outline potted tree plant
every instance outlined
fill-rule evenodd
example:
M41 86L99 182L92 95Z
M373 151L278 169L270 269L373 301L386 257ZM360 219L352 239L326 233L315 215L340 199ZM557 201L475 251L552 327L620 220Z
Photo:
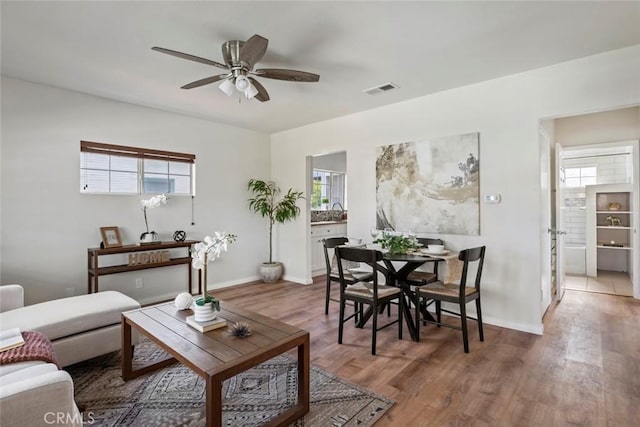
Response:
M261 264L260 271L260 276L264 282L274 282L279 280L282 275L282 264L279 262L273 262L273 252L272 248L273 226L276 223L284 223L292 220L296 218L300 212L300 208L296 204L299 199L303 199L303 193L289 189L285 195L280 198L281 190L272 181L264 181L256 179L251 179L248 183L248 189L255 196L249 199L249 206L252 211L261 215L269 219L269 261Z

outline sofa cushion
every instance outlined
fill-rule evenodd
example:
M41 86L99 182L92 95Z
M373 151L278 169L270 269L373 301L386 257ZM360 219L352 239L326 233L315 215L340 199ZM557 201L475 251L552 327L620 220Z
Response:
M35 377L50 372L54 372L58 370L58 367L54 364L41 362L29 365L24 365L27 361L22 363L16 363L2 366L19 365L23 365L20 369L8 373L4 373L0 378L0 383L4 388L10 384L25 380L27 378Z
M56 339L107 326L121 323L121 312L140 308L140 304L135 300L119 292L113 291L104 291L102 292L59 299L32 305L0 313L0 324L3 329L18 327L22 330L32 330L44 333L52 341Z
M1 378L5 375L9 374L9 373L32 367L37 365L46 364L46 362L40 361L28 361L24 362L11 363L0 365L0 383L2 382Z

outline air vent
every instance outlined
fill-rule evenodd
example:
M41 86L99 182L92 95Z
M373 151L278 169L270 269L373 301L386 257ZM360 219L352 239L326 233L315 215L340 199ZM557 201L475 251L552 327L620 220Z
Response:
M362 91L370 95L375 95L391 91L398 89L399 85L398 87L395 83L389 82L388 82L372 88Z

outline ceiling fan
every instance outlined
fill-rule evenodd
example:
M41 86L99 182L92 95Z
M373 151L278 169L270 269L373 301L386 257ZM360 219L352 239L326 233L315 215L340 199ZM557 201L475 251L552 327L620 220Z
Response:
M261 60L267 50L268 39L256 34L246 41L234 40L227 41L222 44L222 52L225 64L211 60L173 50L160 47L153 47L152 50L223 69L228 72L204 78L187 84L180 88L185 89L190 89L221 81L219 88L230 97L234 93L234 88L248 98L255 98L262 102L269 101L269 95L265 88L253 76L296 82L318 82L320 75L296 70L267 68L253 70L255 64Z

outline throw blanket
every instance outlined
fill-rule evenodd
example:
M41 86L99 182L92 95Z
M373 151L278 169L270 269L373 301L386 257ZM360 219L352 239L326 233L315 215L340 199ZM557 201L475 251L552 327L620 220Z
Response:
M10 349L0 353L0 365L19 362L39 360L50 363L54 363L60 369L52 344L48 338L43 333L32 331L23 331L22 335L25 342L22 346Z

